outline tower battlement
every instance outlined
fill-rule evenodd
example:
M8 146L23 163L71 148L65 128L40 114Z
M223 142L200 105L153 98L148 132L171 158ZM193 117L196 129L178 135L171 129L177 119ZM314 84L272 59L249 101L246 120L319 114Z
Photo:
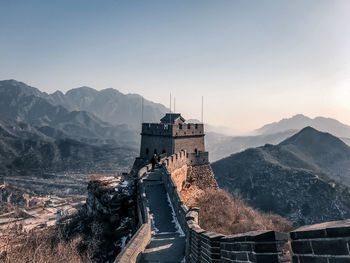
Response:
M185 137L194 136L200 136L204 135L204 126L203 124L193 123L184 123L174 124L152 123L143 123L142 126L142 131L141 135L160 136L169 136L174 137L187 136Z
M186 123L185 119L178 113L167 113L160 121L159 123L142 123L140 157L146 160L150 160L154 154L162 154L168 156L181 151L185 150L190 154L198 155L205 152L204 137L204 125L197 123Z

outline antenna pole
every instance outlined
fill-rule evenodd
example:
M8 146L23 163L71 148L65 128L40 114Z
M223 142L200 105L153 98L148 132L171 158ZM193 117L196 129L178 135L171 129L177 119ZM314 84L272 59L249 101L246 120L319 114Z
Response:
M202 95L202 104L201 115L201 119L203 125L203 102L204 100Z
M141 111L141 115L142 119L141 117L142 122L140 123L143 123L144 119L144 99L142 96L142 105L141 109L142 107Z
M175 104L176 100L175 99L175 95L174 97L174 114L176 112L175 109Z
M172 104L171 106L172 101L172 97L170 92L170 112L171 114L171 110Z

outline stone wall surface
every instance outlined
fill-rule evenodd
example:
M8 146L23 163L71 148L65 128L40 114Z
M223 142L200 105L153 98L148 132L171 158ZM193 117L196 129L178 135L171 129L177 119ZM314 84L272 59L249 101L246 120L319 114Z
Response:
M185 182L187 181L188 167L187 165L183 165L182 167L171 172L171 177L176 186L178 191L180 191L183 189L184 185Z
M205 151L204 140L204 136L195 136L197 137L191 136L182 137L175 137L174 142L174 151L175 153L180 152L183 150L188 150L186 151L190 153L199 152L203 152Z
M154 136L150 135L143 135L141 139L141 144L140 157L141 157L149 161L150 161L155 151L159 154L160 154L164 151L167 153L171 153L173 149L172 148L173 138L171 137Z

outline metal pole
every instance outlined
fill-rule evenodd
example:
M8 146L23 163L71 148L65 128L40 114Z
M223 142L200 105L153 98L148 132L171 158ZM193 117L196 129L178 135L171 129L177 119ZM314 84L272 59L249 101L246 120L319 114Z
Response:
M172 97L170 92L170 112L171 114L171 110L172 104L171 106L172 101Z
M202 111L201 115L202 125L203 123L203 95L202 97Z
M176 100L175 99L175 95L174 98L174 113L176 113L175 106Z
M143 123L144 119L144 99L142 96L142 106L141 113L142 119L141 117L142 122L140 123Z

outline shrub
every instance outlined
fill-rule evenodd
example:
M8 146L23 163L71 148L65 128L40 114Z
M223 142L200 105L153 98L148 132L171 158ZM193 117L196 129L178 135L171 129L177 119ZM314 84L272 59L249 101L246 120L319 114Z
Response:
M243 201L236 197L221 189L211 189L207 188L205 192L196 198L196 204L200 207L199 222L201 227L207 230L224 234L235 234L258 230L274 230L282 232L289 232L292 228L292 223L278 215L261 213L246 205Z
M80 254L78 248L82 238L78 237L66 242L57 237L57 233L54 227L50 227L38 230L33 230L27 233L23 232L19 229L12 229L5 241L0 253L0 262L12 263L29 262L43 263L58 262L70 262L75 263L88 262L87 258Z

